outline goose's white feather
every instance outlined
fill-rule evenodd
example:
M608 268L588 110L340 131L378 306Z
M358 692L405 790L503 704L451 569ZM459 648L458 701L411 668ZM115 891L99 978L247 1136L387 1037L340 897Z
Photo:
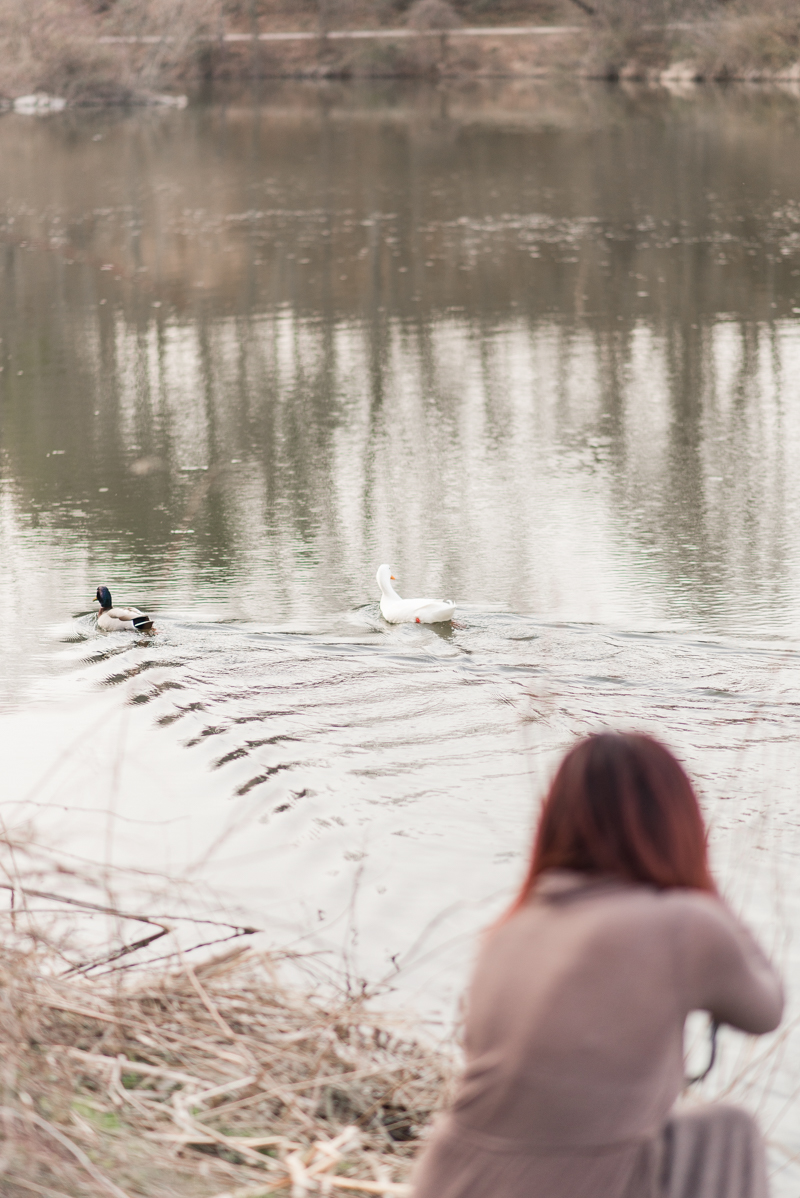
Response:
M398 595L392 585L391 566L384 564L379 568L376 578L381 591L380 609L383 616L390 623L415 622L429 624L450 621L455 613L455 603L448 600L436 600L428 598L404 599Z

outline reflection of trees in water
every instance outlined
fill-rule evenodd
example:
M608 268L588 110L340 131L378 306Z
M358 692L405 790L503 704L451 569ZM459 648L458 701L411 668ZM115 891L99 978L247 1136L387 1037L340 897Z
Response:
M25 131L48 163L38 167L17 126L1 130L19 199L7 192L2 297L4 448L25 510L42 509L52 521L70 503L88 511L96 535L121 536L132 552L166 551L197 482L191 467L222 468L203 499L184 549L204 576L224 576L235 564L271 562L287 593L294 564L347 578L388 541L404 559L424 551L446 577L474 585L467 559L480 541L510 561L556 551L541 525L553 514L551 495L573 477L576 520L606 518L630 564L691 607L724 606L726 592L787 587L786 506L795 501L782 464L794 437L785 410L798 282L793 209L775 190L796 186L795 128L786 129L779 102L708 99L695 104L595 90L596 108L537 91L527 112L508 99L468 115L463 97L442 108L328 102L323 108L208 109L174 115L174 122L120 121L102 158L87 123ZM61 181L60 204L50 203L53 176ZM166 466L131 473L142 460Z

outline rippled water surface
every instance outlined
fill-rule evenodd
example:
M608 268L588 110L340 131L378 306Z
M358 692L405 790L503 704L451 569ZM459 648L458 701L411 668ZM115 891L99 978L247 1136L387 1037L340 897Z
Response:
M98 879L109 863L135 878L176 878L187 909L233 912L275 941L336 950L354 976L387 981L401 1000L447 1021L477 932L506 902L521 872L537 795L565 746L587 729L624 725L656 731L679 751L701 787L723 888L780 960L790 984L789 1034L755 1046L730 1033L708 1093L732 1089L763 1114L781 1197L800 1193L794 982L800 975L794 929L800 916L800 100L789 93L699 89L683 93L505 84L493 90L292 86L165 111L0 118L0 749L4 766L3 819ZM456 598L454 627L389 626L380 618L374 574L390 561L404 593ZM99 635L87 611L98 583L157 614L155 636Z

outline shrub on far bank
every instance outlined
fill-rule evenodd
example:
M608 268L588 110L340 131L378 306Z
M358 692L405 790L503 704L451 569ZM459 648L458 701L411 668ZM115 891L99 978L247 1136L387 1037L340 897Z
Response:
M461 24L461 20L448 0L416 0L408 11L407 22L408 26L420 33L430 35L440 33L442 37L428 36L416 39L409 49L414 73L422 75L435 75L446 69L447 45L446 32L458 28Z
M648 78L658 74L680 59L689 75L712 80L759 78L784 72L800 60L800 3L796 0L725 0L692 3L688 0L585 0L594 11L590 19L593 30L592 44L584 64L588 74L608 78Z
M665 69L672 59L676 41L676 32L671 25L687 16L687 5L681 0L594 0L589 6L593 8L592 24L594 33L585 64L588 74L613 79L622 77L639 78Z
M222 0L92 0L92 4L78 0L0 0L0 95L10 98L37 91L60 96L72 104L120 104L146 100L149 92L198 73L210 41L222 31ZM101 42L103 35L145 37L152 40L135 46Z
M0 94L9 98L38 91L59 95L74 103L90 102L96 99L103 103L125 101L132 92L132 78L117 48L96 44L97 30L91 15L78 0L0 0Z
M408 24L410 28L420 31L445 31L459 27L461 22L452 5L446 0L417 0L408 11Z
M140 43L130 55L132 69L139 87L157 89L175 80L183 81L199 74L209 73L208 60L214 45L225 28L225 8L223 0L114 0L103 26L103 32L117 36L157 38L156 42Z
M501 24L511 22L518 24L536 24L570 20L576 10L569 0L449 0L459 19L468 24ZM402 24L416 0L374 0L385 22Z
M699 36L695 58L698 74L709 79L739 79L783 72L800 60L800 4L795 0L763 0L757 5L740 3L727 5L716 14L716 18Z

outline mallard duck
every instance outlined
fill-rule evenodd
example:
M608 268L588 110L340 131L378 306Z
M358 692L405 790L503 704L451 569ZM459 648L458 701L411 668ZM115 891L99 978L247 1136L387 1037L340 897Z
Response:
M120 607L113 607L111 594L107 586L98 586L94 602L100 603L100 610L97 619L97 627L106 631L130 630L139 631L147 631L153 629L153 622L150 617L136 608Z
M395 579L388 564L380 565L376 578L382 594L380 605L381 613L387 621L394 624L408 622L412 622L428 624L451 621L455 611L455 603L448 600L435 600L427 598L404 599L397 594L392 585Z

